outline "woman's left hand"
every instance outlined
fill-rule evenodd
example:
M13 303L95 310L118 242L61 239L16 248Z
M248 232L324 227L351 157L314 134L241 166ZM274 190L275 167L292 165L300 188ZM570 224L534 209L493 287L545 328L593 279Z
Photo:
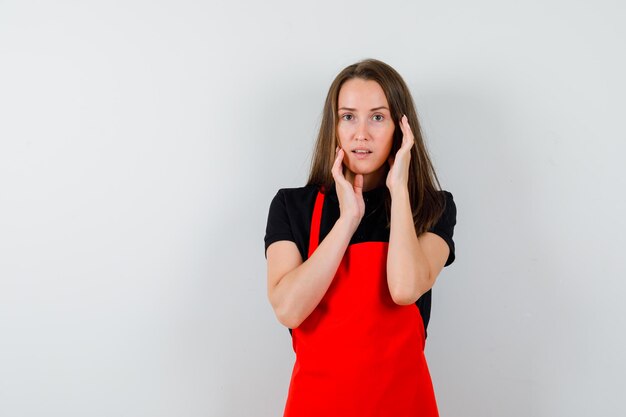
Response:
M392 194L394 191L408 188L408 182L409 168L411 153L411 149L414 145L414 137L411 129L409 125L407 117L404 114L399 124L403 133L402 143L400 148L397 152L395 156L389 155L388 162L390 166L386 181L386 185Z

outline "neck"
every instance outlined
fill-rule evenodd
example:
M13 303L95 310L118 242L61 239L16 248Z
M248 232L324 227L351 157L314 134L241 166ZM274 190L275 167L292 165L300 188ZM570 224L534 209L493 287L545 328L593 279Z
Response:
M382 168L370 174L363 175L363 192L367 192L383 185L384 185L386 171ZM345 176L348 181L352 184L354 184L354 178L355 174L348 169L346 169Z

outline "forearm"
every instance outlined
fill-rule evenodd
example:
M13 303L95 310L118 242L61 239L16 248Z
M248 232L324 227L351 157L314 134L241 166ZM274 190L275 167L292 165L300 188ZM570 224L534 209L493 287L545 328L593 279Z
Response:
M333 279L356 227L346 220L340 218L310 257L296 268L287 273L280 281L274 290L273 302L276 312L282 323L291 328L296 328L306 319L319 303L325 294Z
M405 187L392 193L391 216L390 234L387 259L387 279L390 292L394 301L398 304L404 305L414 303L425 292L430 288L430 273L427 260L417 237L414 225L408 190Z

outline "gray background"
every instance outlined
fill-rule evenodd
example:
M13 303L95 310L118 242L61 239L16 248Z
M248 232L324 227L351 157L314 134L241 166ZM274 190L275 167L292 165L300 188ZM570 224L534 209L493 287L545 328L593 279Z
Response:
M360 58L375 57L392 65L403 75L414 95L428 145L443 187L455 195L457 261L442 272L435 285L426 352L442 416L624 416L625 354L624 258L626 201L624 195L625 5L618 1L419 1L211 2L171 1L0 1L0 416L280 416L294 359L289 332L277 322L267 299L263 239L269 203L279 187L303 186L325 95L335 74Z

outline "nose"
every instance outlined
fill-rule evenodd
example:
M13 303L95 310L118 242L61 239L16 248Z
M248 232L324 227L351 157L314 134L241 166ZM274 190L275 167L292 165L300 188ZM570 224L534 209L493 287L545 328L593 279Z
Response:
M355 140L368 140L367 120L362 120L358 122L355 132L355 137L354 135Z

